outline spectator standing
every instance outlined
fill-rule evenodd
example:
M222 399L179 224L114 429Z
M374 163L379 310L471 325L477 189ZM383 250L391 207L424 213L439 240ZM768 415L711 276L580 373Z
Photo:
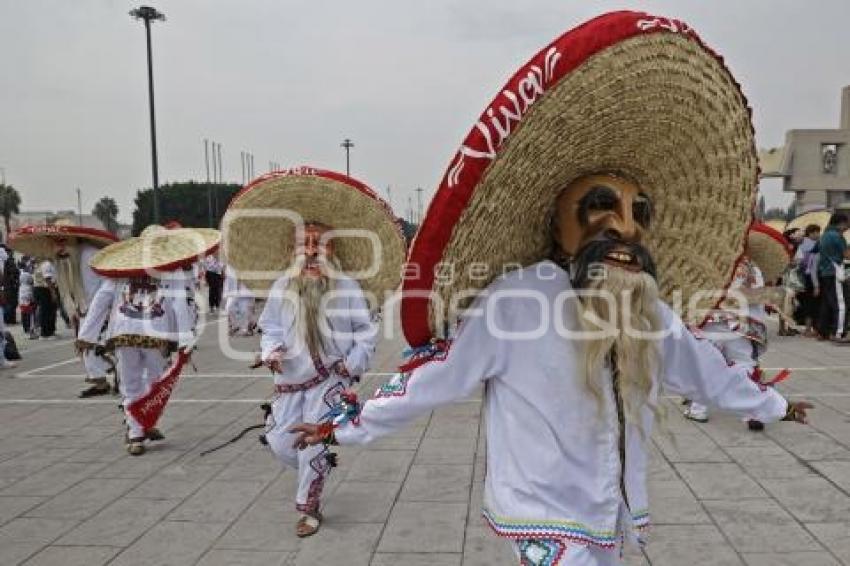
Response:
M215 255L210 255L205 258L204 262L205 276L208 287L208 304L210 312L216 312L220 307L222 295L223 281L223 268L221 263Z
M820 305L817 329L821 338L830 339L837 343L848 344L850 340L846 335L847 323L847 306L846 302L847 288L844 261L847 251L847 244L843 236L848 227L848 217L843 213L834 213L831 218L827 227L819 241L817 266L818 288L817 292L820 296Z

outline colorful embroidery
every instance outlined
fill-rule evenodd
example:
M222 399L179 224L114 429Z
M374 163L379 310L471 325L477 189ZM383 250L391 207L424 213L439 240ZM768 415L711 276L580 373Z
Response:
M410 372L402 372L394 375L390 380L379 387L375 394L375 398L390 397L400 397L405 395L407 390L407 384L410 378L411 374Z
M311 482L308 491L306 503L301 504L296 502L296 510L302 513L314 514L318 512L320 505L320 500L324 485L326 475L330 468L327 457L328 451L326 448L310 461L311 468L317 473L317 477Z
M123 334L110 338L107 342L107 347L110 349L121 347L125 347L149 349L170 350L176 350L177 344L176 342L150 336Z
M485 508L482 512L485 519L497 535L507 538L522 540L523 539L533 539L537 540L546 539L570 540L582 543L592 544L607 548L612 548L616 546L617 537L615 531L595 531L581 523L570 521L544 520L535 521L525 520L518 520L496 516Z
M566 550L566 544L561 541L554 539L526 539L522 540L518 540L517 544L520 555L521 566L555 566L563 556Z
M632 513L632 520L634 528L640 530L647 529L650 525L650 515L648 510L643 510Z

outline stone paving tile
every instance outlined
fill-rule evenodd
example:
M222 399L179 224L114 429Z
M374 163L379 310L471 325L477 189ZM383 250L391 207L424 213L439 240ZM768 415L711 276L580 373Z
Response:
M58 541L62 545L88 545L125 546L129 544L157 523L172 509L179 504L181 500L156 500L127 498L118 500L81 524Z
M401 483L377 482L343 481L332 496L328 498L322 513L328 522L345 523L385 523L401 488Z
M292 563L299 566L313 566L319 564L345 564L349 566L369 566L374 550L383 528L383 523L359 523L335 524L329 523L322 526L324 537L320 539L314 536L304 540L300 550ZM333 540L335 544L327 544L327 539Z
M136 488L128 493L126 497L135 497L155 499L183 499L191 495L221 471L222 466L203 466L183 465L178 463L167 466L149 478L138 484Z
M159 523L110 562L110 566L167 566L187 564L194 564L213 543L227 526L223 523L202 523L171 521L165 521Z
M361 453L350 467L346 475L347 481L380 481L401 482L406 476L415 452L411 450L404 451L394 450L392 451L370 451Z
M236 519L243 510L253 501L266 485L265 481L244 482L238 481L216 481L208 482L167 516L168 521L189 521L207 523L228 523Z
M46 497L26 496L6 496L0 498L0 525L7 522L12 519L35 507L46 500Z
M197 566L281 566L292 564L295 556L293 553L267 552L258 551L214 549L207 552L197 564Z
M466 465L436 465L414 464L410 469L399 499L405 501L468 502L471 485L472 466Z
M424 553L420 554L408 553L376 553L373 558L370 566L398 566L402 565L409 566L461 566L462 554L434 553Z
M420 464L445 465L472 464L475 456L475 448L477 444L477 435L457 438L430 438L426 436L422 441L416 454L415 463Z
M49 546L25 562L22 566L101 566L105 565L120 552L122 548L102 546L77 547L71 546Z
M756 553L806 551L819 551L823 550L810 534L791 519L790 515L775 502L768 499L760 500L725 501L703 501L704 506L728 539L739 552Z
M850 493L850 461L820 461L816 462L812 462L812 466L846 493Z
M517 559L508 542L496 536L484 523L483 519L479 518L467 527L463 552L463 566L516 566Z
M463 551L463 530L466 522L467 508L466 503L398 502L393 509L378 547L378 552L440 552L458 553Z
M651 506L651 520L653 525L672 524L707 524L711 521L698 500L693 496L685 483L677 479L673 480L652 481L648 483L649 498Z
M0 477L14 479L23 478L39 472L43 470L52 464L61 460L77 452L77 449L62 449L44 450L36 449L30 452L18 453L13 457L3 461L0 465Z
M717 528L712 525L698 525L678 526L670 525L654 527L651 532L650 541L646 549L646 553L652 566L683 566L688 565L711 566L743 566L742 562L735 551L730 548Z
M115 479L92 479L82 481L39 506L26 512L26 516L35 517L84 520L90 517L135 486L138 480Z
M54 496L84 479L102 468L103 464L92 464L61 462L52 465L41 471L30 475L4 489L0 495L17 495Z
M659 434L652 437L656 445L661 451L667 460L674 463L679 462L729 462L729 457L713 440L702 434L677 434L671 435Z
M792 553L775 554L744 554L743 559L748 566L842 566L833 556L825 552L790 552Z
M699 499L730 499L735 500L753 498L768 497L761 487L744 473L740 467L734 464L712 463L704 464L677 464L676 468L694 491Z
M770 444L744 447L730 447L725 449L735 462L742 466L751 476L760 479L794 479L813 475L813 471L782 447L771 441Z
M290 552L299 550L301 540L296 537L294 529L297 521L297 516L292 512L288 521L285 515L276 520L254 521L239 518L216 542L214 548L258 551Z
M829 523L809 523L805 525L825 547L846 564L850 564L850 519L843 522Z
M845 494L821 477L812 476L788 480L761 480L762 485L795 517L802 522L835 522L845 520L850 516L850 497Z
M63 533L67 531L75 525L76 521L35 518L17 518L5 524L0 530L0 564L7 565L18 564L52 542Z

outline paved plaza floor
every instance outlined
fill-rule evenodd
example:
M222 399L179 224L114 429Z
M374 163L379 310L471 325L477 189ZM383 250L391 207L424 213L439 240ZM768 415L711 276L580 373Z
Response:
M304 564L446 566L516 564L510 549L488 531L479 514L484 472L484 450L480 397L442 408L395 435L366 448L340 448L340 466L331 474L324 501L325 523L318 535L301 541L294 536L294 472L282 469L252 433L242 441L202 458L199 453L260 420L259 404L269 396L271 380L266 370L247 370L257 339L239 338L228 343L244 360L221 353L222 318L207 322L195 360L197 371L187 370L160 425L167 437L139 458L126 455L117 397L77 400L76 394L83 386L81 365L74 359L68 331L61 340L27 341L15 327L24 358L17 369L0 372L0 565L119 566L194 565L207 566ZM683 420L673 399L667 401L666 418L652 440L652 465L649 478L653 528L645 551L632 551L627 564L662 566L714 565L819 566L850 564L850 348L796 338L773 338L764 366L796 368L792 379L780 388L787 394L804 396L816 404L811 427L782 422L756 434L735 418L719 414L703 425ZM360 387L370 393L400 361L401 339L382 341L373 370Z

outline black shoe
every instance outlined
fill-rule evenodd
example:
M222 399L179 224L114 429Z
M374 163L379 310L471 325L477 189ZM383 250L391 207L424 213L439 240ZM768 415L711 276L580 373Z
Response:
M80 392L78 396L80 398L86 398L103 395L109 394L111 391L111 387L106 383L97 383L86 389Z
M145 434L145 438L150 441L157 441L164 440L165 438L164 434L157 428L149 428Z
M750 431L758 432L764 430L764 423L756 420L748 420L747 424Z

